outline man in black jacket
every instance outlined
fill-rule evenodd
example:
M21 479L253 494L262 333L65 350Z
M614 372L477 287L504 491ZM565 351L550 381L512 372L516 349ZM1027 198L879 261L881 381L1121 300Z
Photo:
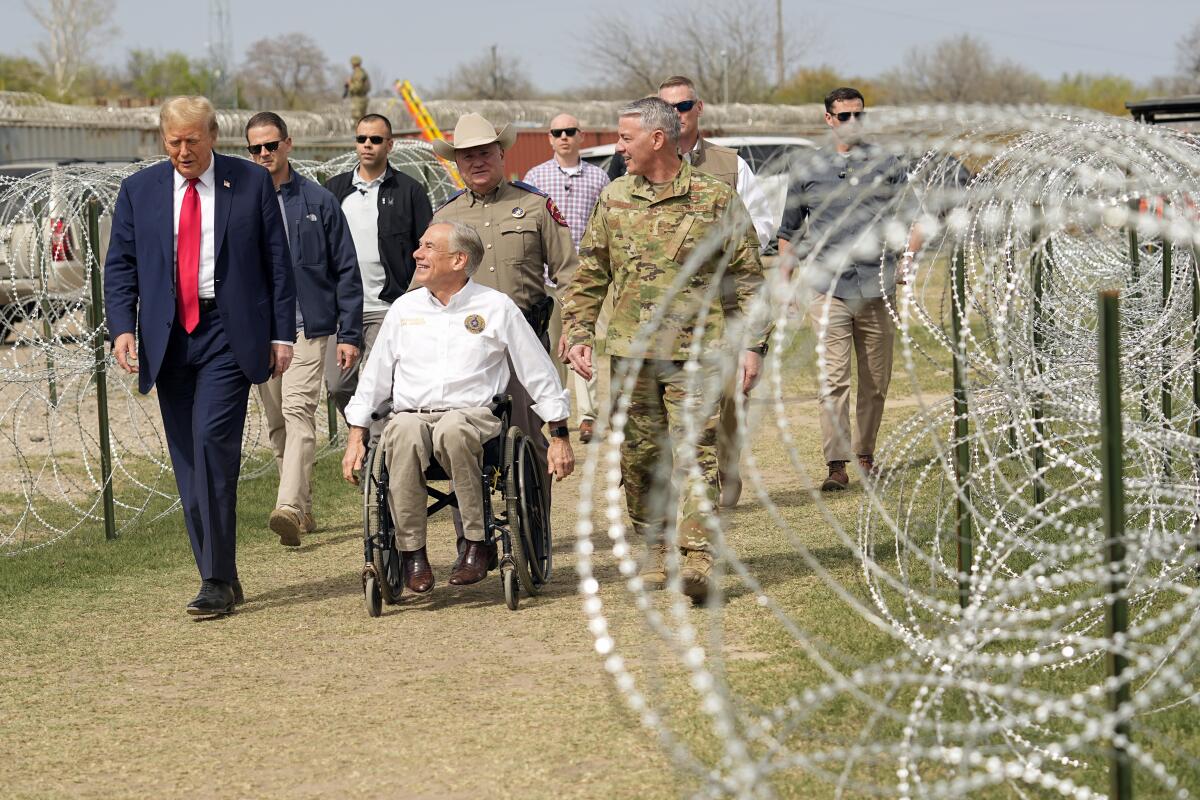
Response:
M360 119L356 127L356 149L360 162L356 169L333 177L325 185L339 202L348 222L357 255L363 288L363 351L360 361L344 369L334 358L326 358L325 386L342 412L357 388L359 366L366 361L385 315L392 302L406 292L415 268L413 253L432 216L432 207L426 191L421 183L389 166L388 157L394 143L390 121L380 114L368 114Z

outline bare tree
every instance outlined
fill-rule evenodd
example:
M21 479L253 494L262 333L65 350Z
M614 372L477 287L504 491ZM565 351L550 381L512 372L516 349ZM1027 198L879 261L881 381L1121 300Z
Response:
M889 94L896 102L993 103L1038 102L1045 98L1045 84L1037 75L1010 61L998 61L985 43L968 34L943 40L930 49L913 48L908 51L903 66L886 74L884 80Z
M47 40L36 44L52 83L55 92L60 99L69 95L96 45L112 36L118 30L112 22L115 0L25 0L26 8L47 34Z
M765 99L778 85L772 74L778 71L779 60L795 61L797 53L784 51L777 6L770 0L698 0L692 3L674 5L654 23L614 25L602 19L593 26L594 34L587 49L597 77L629 98L655 92L663 79L673 74L684 74L696 81L698 94L707 101L753 102ZM793 29L790 47L798 51L804 45ZM773 32L776 46L774 50L766 44Z
M330 96L331 70L327 57L312 38L303 33L289 33L258 40L249 46L242 72L244 81L253 91L277 98L285 109L306 108Z
M1193 26L1177 43L1178 65L1181 76L1194 92L1200 90L1200 19Z
M502 100L530 98L534 93L533 85L517 58L506 55L495 44L487 52L475 59L460 64L446 77L440 81L435 89L437 95L444 98Z

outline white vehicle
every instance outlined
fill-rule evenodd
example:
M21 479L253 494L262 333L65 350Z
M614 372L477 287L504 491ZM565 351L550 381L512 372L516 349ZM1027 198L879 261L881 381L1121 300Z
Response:
M785 206L788 181L787 174L791 159L799 152L815 149L818 145L811 140L803 137L762 135L750 136L705 137L712 143L733 149L744 159L755 174L769 202L774 229L778 229ZM581 158L606 170L615 154L615 144L610 144L581 149Z

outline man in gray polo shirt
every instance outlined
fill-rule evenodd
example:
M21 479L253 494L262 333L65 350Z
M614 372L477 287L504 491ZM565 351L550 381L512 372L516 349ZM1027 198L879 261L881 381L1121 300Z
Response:
M863 94L852 88L837 88L825 98L825 120L831 131L832 145L794 163L779 234L781 263L785 276L800 263L805 283L815 294L808 313L823 350L818 393L824 456L829 470L822 491L846 489L850 481L845 467L853 452L865 478L875 472L874 451L892 371L894 328L889 310L894 304L897 265L895 249L886 242L888 226L897 221L910 229L900 264L902 281L920 244L920 233L913 223L917 209L904 166L896 157L862 140L861 116L865 115ZM849 401L852 348L857 359L858 381L855 438L850 436Z

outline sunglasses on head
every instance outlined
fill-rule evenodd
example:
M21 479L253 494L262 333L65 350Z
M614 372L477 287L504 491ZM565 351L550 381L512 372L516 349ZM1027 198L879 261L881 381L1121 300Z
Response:
M248 152L253 155L260 155L264 148L267 152L275 152L281 143L280 139L259 144L248 145L247 148Z
M357 135L355 139L357 143L362 144L369 141L375 145L380 145L385 141L385 137L380 135Z
M857 111L846 111L834 113L831 112L833 116L843 123L848 121L852 118L857 120L861 118L866 114L866 110L861 110Z
M689 112L695 105L697 101L695 100L686 100L671 104L678 112L683 113Z
M573 136L579 132L579 128L550 128L550 135L556 139L565 133L568 136Z

